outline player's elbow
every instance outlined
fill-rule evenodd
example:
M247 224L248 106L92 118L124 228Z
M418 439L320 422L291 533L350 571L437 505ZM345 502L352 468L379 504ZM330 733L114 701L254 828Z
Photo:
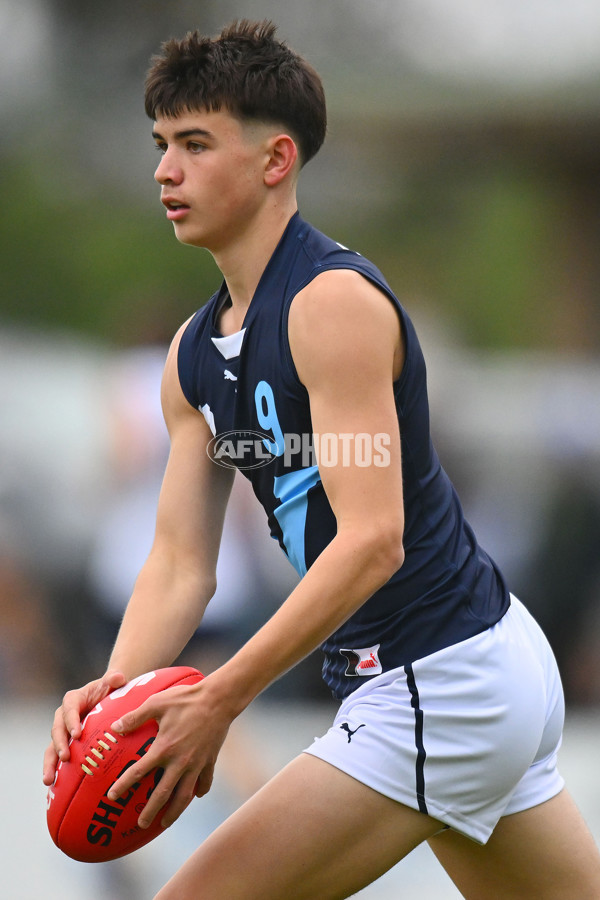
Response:
M380 520L367 538L367 551L371 565L379 571L379 580L383 583L387 582L403 565L405 557L403 541L403 523L394 517L390 520L384 519Z
M401 523L395 522L390 524L387 530L384 546L385 563L390 577L401 568L404 562L405 556L403 540L403 529Z

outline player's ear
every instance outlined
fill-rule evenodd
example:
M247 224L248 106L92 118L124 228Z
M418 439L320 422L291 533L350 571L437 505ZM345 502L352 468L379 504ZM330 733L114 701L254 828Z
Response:
M268 150L269 154L267 164L265 168L264 176L265 184L270 187L275 186L281 182L294 168L298 160L298 152L296 144L290 136L284 133L272 137L269 142Z

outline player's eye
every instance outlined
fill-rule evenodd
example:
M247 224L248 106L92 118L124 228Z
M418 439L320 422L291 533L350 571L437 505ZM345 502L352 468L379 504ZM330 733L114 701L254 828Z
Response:
M155 143L154 145L154 149L160 153L163 156L166 151L167 147L166 143Z
M190 141L187 145L188 150L193 153L201 153L205 149L205 145L196 141Z

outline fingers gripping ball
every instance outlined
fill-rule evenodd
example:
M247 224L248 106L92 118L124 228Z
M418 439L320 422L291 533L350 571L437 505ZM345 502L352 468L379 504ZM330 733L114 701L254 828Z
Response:
M160 779L163 770L155 769L146 775L118 800L110 802L106 795L112 785L124 771L145 755L157 735L158 727L156 720L149 720L130 734L120 735L111 732L110 727L117 719L139 706L153 694L176 685L194 684L203 678L202 674L192 667L180 666L160 669L138 677L107 695L86 717L80 738L70 742L70 760L59 764L54 783L47 794L47 824L54 843L69 857L84 862L104 862L130 853L157 837L163 831L158 815L148 829L141 829L137 823L140 814Z

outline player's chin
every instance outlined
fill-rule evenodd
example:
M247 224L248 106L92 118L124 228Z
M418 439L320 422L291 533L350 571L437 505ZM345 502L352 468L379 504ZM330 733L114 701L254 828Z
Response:
M174 225L174 232L175 236L179 242L185 245L191 246L203 249L207 249L207 240L205 235L185 222L176 222Z

